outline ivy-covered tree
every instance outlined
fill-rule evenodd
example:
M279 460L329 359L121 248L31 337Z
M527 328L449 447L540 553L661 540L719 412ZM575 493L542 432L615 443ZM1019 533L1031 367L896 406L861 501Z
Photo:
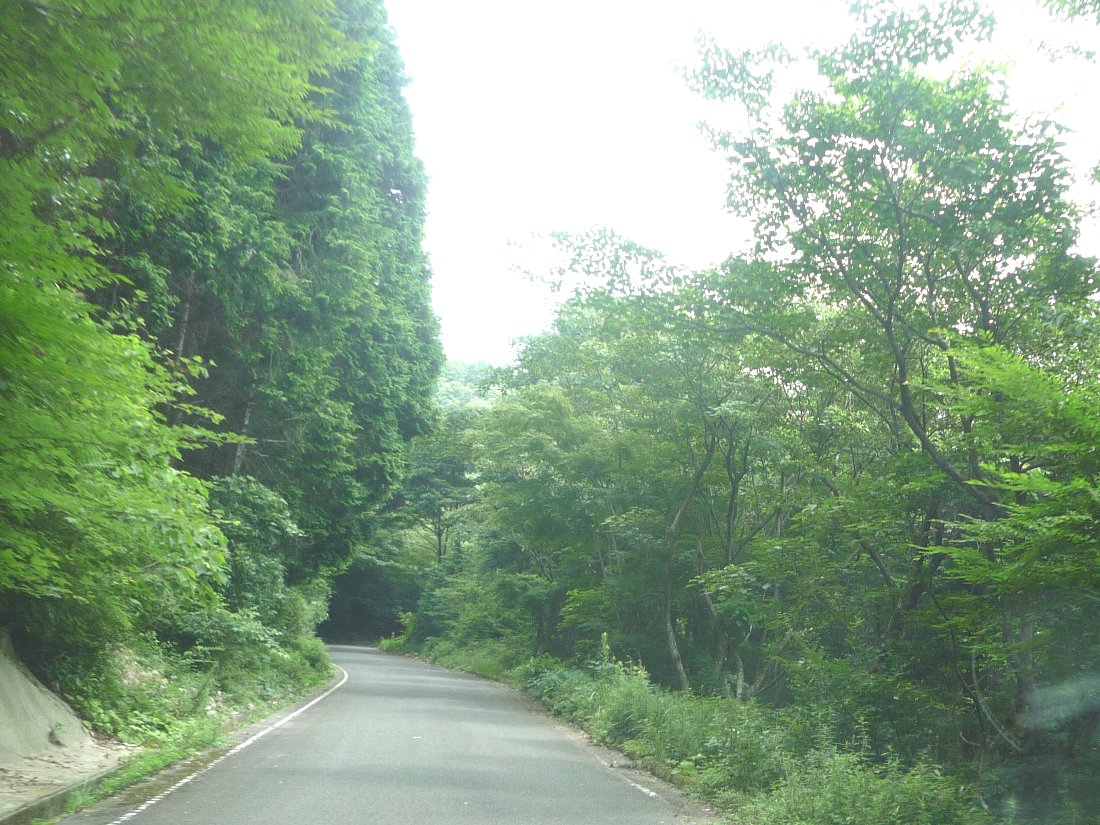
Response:
M196 385L196 403L222 416L224 429L245 437L187 456L187 467L205 477L247 473L285 498L305 536L286 563L289 577L303 581L343 565L370 530L370 511L386 498L402 469L404 443L430 425L430 397L441 360L437 326L429 301L429 267L421 248L424 202L424 173L412 153L411 119L401 95L402 69L379 2L339 5L332 18L356 59L315 75L314 103L326 117L300 120L302 144L288 159L260 159L240 168L223 146L210 142L169 142L135 129L144 157L197 197L186 208L165 214L125 177L109 184L107 205L117 227L109 259L129 280L96 293L105 308L141 316L172 359L200 356L210 365Z
M309 558L300 561L303 571L342 562L369 528L365 517L384 501L403 469L403 444L431 426L431 401L442 360L437 321L430 307L430 268L421 246L425 211L425 176L412 152L411 117L401 94L405 78L380 2L341 2L338 21L350 40L364 45L363 57L325 82L324 104L336 112L337 122L306 127L302 148L291 161L279 189L277 211L294 239L290 265L294 286L276 312L280 319L273 370L257 369L260 396L249 425L259 443L284 444L265 448L262 477L273 478L298 513L299 522L311 537ZM256 462L246 455L245 465L257 470Z

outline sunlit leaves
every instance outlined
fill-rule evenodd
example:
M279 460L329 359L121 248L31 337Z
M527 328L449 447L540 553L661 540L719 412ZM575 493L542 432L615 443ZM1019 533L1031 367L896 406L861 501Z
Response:
M0 544L4 561L0 576L5 589L33 596L98 604L124 622L132 599L150 599L166 576L172 588L198 593L219 579L223 539L207 518L204 486L171 465L200 432L191 428L169 429L155 408L171 403L182 379L153 364L151 347L137 337L105 333L97 326L82 298L64 289L44 289L18 278L0 284L0 303L4 331L0 338L0 478Z

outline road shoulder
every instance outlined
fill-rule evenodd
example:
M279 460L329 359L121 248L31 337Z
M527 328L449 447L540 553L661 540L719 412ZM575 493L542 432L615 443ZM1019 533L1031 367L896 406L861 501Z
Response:
M99 820L108 812L117 810L119 815L201 770L263 732L281 724L339 686L344 675L338 672L331 680L262 719L245 725L231 717L226 724L229 728L226 742L219 747L199 752L158 771L86 809ZM0 807L0 825L29 825L36 820L50 819L61 816L73 798L94 796L99 789L118 775L127 765L123 760L97 772L56 770L51 785L32 786L26 795L20 798L18 806ZM127 753L136 753L132 748Z

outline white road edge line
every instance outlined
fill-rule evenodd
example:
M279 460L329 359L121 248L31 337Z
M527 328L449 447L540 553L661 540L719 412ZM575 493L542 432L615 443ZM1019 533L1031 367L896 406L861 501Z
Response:
M210 770L228 758L250 746L274 730L289 722L326 698L345 684L349 677L348 673L343 668L335 666L343 675L339 682L302 707L284 717L235 746L224 754L195 772L183 778L165 790L109 823L108 825L121 825L137 816L174 792Z
M628 784L637 790L649 797L655 799L660 798L658 793L637 783L636 783L631 780L627 779Z
M629 785L649 797L657 799L661 798L658 793L632 780L620 771L616 766L597 755L597 760L604 766L614 773Z

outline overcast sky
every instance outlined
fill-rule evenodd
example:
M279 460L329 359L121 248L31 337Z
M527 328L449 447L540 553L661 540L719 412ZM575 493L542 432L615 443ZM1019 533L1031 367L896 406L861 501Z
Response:
M790 47L842 42L853 31L846 0L680 0L663 2L640 0L387 0L390 20L411 81L405 92L413 114L417 150L430 178L426 243L434 268L433 292L447 356L455 360L506 363L512 358L512 338L545 330L552 317L551 297L516 270L525 257L514 245L539 234L604 226L665 253L670 261L694 267L716 263L746 244L746 227L724 211L726 166L707 146L696 125L716 113L685 87L683 67L693 65L697 33L708 31L724 46L739 49L781 40ZM1015 64L1011 75L1013 98L1023 110L1051 112L1085 138L1069 142L1070 154L1084 167L1100 162L1095 88L1100 70L1078 59L1050 60L1040 56L1040 41L1056 44L1079 38L1095 49L1100 32L1089 23L1055 24L1029 0L997 0L998 16L1003 22L991 56Z

